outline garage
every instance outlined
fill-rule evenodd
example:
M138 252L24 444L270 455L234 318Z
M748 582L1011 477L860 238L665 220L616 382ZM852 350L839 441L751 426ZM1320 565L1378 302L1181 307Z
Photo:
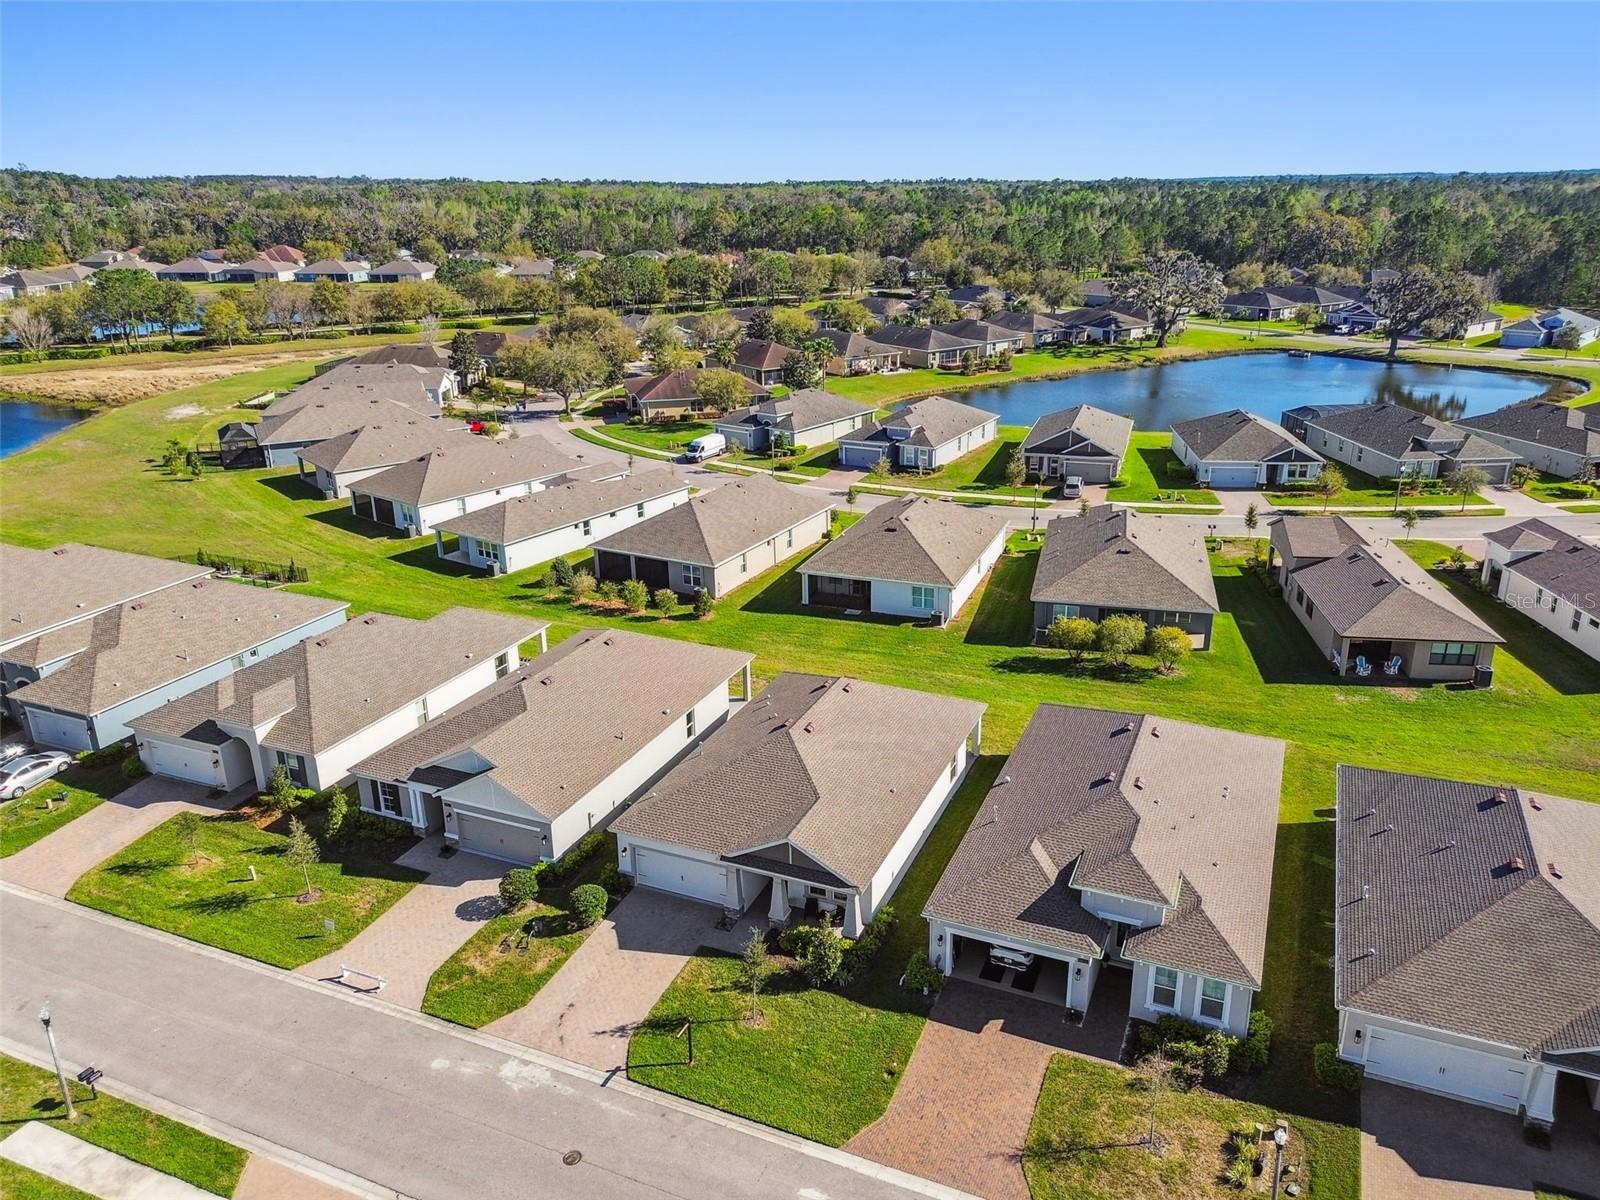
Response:
M1368 1028L1366 1070L1372 1077L1438 1092L1513 1112L1521 1104L1527 1066L1524 1062L1390 1030Z
M72 751L93 749L87 724L83 718L29 707L24 707L31 739L43 746Z
M1213 466L1210 470L1209 484L1213 488L1235 488L1252 489L1258 486L1258 469L1255 465L1235 466Z
M140 756L147 769L153 774L225 790L244 784L251 775L248 747L238 739L230 739L220 744L212 745L183 741L166 741L146 737Z
M726 866L654 849L633 846L635 880L638 884L709 903L724 904L726 889Z
M539 861L543 855L543 842L538 830L476 815L457 809L453 813L459 848L489 857L526 865Z

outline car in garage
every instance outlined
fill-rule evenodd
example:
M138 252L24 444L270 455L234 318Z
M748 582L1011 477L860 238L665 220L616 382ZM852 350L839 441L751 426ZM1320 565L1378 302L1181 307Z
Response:
M48 752L21 757L5 765L0 771L0 799L14 799L20 797L33 787L65 771L74 762L70 756L60 752Z

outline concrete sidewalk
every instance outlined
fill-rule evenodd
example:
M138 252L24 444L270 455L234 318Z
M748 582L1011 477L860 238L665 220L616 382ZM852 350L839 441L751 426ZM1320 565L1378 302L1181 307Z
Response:
M176 1178L154 1170L40 1121L28 1121L0 1143L0 1157L102 1200L214 1200L212 1194Z

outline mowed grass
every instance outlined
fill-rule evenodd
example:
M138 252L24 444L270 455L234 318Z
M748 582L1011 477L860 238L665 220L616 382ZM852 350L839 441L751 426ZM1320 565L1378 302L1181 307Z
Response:
M89 1089L69 1079L78 1116L68 1123L55 1074L7 1056L0 1056L0 1137L7 1136L27 1121L41 1120L69 1134L220 1196L231 1196L249 1155L245 1150L105 1093L91 1099ZM13 1178L0 1174L6 1197L33 1196L50 1200L82 1194L47 1180L42 1185L30 1172Z
M1006 483L1006 467L1026 436L1028 428L1019 426L999 426L996 438L944 467L930 472L902 471L891 476L889 482L928 491L992 493L1032 498L1038 489L1030 486L1011 486Z
M1163 500L1215 507L1220 502L1213 491L1195 485L1194 478L1171 449L1171 432L1137 431L1132 434L1121 472L1122 484L1108 488L1107 500L1132 504Z
M78 880L67 897L88 907L290 970L341 947L397 901L425 875L392 861L410 842L354 843L346 847L321 846L322 861L310 866L310 883L320 895L308 904L297 899L306 887L302 871L284 860L286 821L259 828L255 809L203 817L194 849L179 845L174 818L157 827ZM326 919L335 922L332 932L324 928ZM314 814L307 826L316 831Z
M1319 511L1324 507L1364 507L1387 510L1396 505L1396 488L1378 478L1344 464L1335 464L1345 477L1345 487L1329 498L1307 492L1268 492L1267 499L1273 507L1311 508ZM1400 507L1458 509L1463 505L1489 505L1493 502L1479 493L1470 493L1464 498L1458 493L1439 491L1431 493L1415 492L1400 496L1398 502Z
M712 422L689 420L648 422L637 425L624 422L606 424L598 431L604 436L648 452L679 456L695 438L716 432ZM836 454L837 442L830 442L817 446L806 446L790 469L793 473L820 477L831 466ZM770 455L746 452L730 443L729 448L715 461L771 467L774 461Z
M91 1195L4 1159L0 1159L0 1195L9 1200L96 1200Z
M0 805L0 859L15 854L71 822L128 787L132 781L122 774L119 765L96 767L74 765L65 772L36 786L22 797ZM51 800L64 794L65 798L52 804Z

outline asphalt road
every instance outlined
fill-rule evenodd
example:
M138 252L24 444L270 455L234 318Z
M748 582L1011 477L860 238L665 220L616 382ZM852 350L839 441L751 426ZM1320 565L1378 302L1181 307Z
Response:
M49 999L69 1071L91 1062L105 1072L104 1086L114 1092L119 1082L380 1186L386 1194L428 1200L558 1197L568 1200L725 1197L731 1200L902 1200L915 1195L959 1195L844 1155L659 1098L622 1080L601 1087L597 1074L369 1001L352 1000L321 985L6 886L0 888L0 1039L43 1051L38 1011ZM582 1153L576 1166L562 1163L569 1150Z

